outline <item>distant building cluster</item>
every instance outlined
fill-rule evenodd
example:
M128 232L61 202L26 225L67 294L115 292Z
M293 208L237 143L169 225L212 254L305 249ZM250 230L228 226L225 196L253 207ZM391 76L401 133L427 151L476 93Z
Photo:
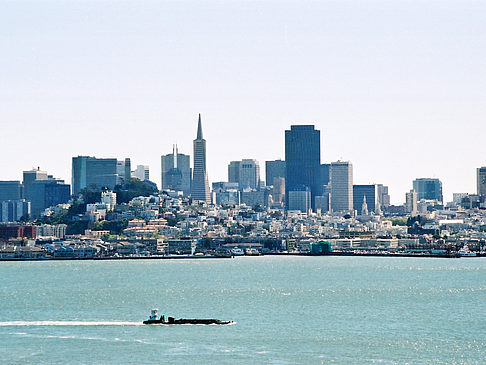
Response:
M453 232L463 239L453 244L464 246L467 240L482 240L486 229L483 224L486 208L486 167L477 168L477 193L454 193L452 202L444 203L442 183L438 178L417 178L412 181L411 188L405 195L405 204L396 206L391 204L388 188L385 184L354 184L353 165L350 161L321 161L320 131L313 125L292 125L285 133L285 158L264 162L265 180L261 177L263 168L256 159L248 158L228 162L228 180L209 184L206 155L206 141L203 137L202 121L199 114L196 137L193 141L193 160L174 145L171 153L161 156L160 192L150 178L149 166L139 164L133 170L130 158L122 159L81 156L72 157L72 180L70 185L37 168L23 172L23 181L0 181L0 242L17 242L16 247L35 240L45 243L42 250L55 257L108 255L193 253L202 247L212 249L218 248L214 241L227 245L232 239L245 240L275 250L292 249L318 251L326 245L311 245L309 240L329 239L333 245L343 249L362 247L410 248L447 247L451 241L443 241ZM12 251L9 247L8 255L41 255L38 251L29 253L24 249ZM392 220L401 221L400 227L390 226Z

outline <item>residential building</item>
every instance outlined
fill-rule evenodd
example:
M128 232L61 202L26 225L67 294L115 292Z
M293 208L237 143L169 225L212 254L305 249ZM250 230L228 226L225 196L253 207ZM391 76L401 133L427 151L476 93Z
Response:
M60 239L64 239L65 237L67 226L66 224L48 225L50 224L41 224L43 225L36 226L37 233L37 237L54 237Z
M101 194L101 203L105 205L107 211L111 211L115 208L116 204L116 193L111 191L103 191Z

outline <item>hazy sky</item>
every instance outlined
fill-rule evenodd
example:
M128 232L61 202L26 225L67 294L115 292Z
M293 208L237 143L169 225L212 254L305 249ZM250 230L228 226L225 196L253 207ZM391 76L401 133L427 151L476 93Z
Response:
M71 156L130 157L133 165L149 164L152 180L160 185L160 155L170 153L174 143L178 143L180 152L192 154L192 140L196 137L197 114L202 113L204 136L207 141L209 178L211 182L227 179L228 161L251 157L259 160L263 172L265 160L284 158L284 131L292 124L315 124L321 131L322 163L343 159L354 163L354 183L382 183L390 186L392 203L402 203L415 177L438 177L443 181L446 200L451 200L453 192L475 192L475 168L486 164L486 1L195 1L173 2L149 1L67 1L0 1L0 127L2 150L0 180L21 179L23 171L36 166L71 183Z

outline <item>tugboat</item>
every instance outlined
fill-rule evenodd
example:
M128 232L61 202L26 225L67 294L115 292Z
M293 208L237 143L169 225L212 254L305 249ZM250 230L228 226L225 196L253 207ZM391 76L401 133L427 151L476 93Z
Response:
M143 321L143 324L160 324L164 325L185 324L196 324L209 325L213 324L220 325L233 324L233 321L223 321L216 319L182 319L184 318L176 319L173 317L168 317L166 321L164 314L157 320L157 315L158 309L152 309L151 314L148 320Z

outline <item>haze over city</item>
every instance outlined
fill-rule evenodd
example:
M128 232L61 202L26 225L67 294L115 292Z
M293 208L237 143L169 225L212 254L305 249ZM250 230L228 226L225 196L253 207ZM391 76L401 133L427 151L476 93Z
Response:
M208 174L210 182L226 180L228 162L245 158L256 158L263 168L265 160L284 159L284 131L294 124L314 124L321 132L321 161L351 160L353 164L355 184L381 183L389 186L392 203L401 204L416 177L437 177L443 182L445 202L451 200L453 192L476 192L476 168L486 164L484 148L486 79L484 68L486 32L483 25L484 3L459 1L386 3L382 2L263 2L200 2L167 3L149 2L101 3L33 2L5 3L0 16L0 46L2 50L0 93L2 140L6 156L2 161L2 180L20 180L23 171L37 166L71 183L71 157L79 155L123 158L130 157L133 164L150 165L151 179L160 185L160 156L171 152L173 143L178 143L180 153L191 154L198 113L202 114L207 145Z

